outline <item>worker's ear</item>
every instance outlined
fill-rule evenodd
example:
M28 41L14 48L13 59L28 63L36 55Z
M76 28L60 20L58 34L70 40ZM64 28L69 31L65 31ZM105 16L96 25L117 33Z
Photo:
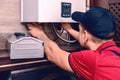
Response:
M88 40L89 40L90 36L88 32L89 31L84 30L84 39L86 44Z

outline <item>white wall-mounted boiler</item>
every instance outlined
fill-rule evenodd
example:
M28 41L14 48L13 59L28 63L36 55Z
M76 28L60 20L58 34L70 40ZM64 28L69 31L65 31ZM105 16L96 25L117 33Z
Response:
M87 2L86 1L88 0L21 0L21 22L75 22L71 19L71 15L74 11L78 11L85 12L87 8L86 6Z

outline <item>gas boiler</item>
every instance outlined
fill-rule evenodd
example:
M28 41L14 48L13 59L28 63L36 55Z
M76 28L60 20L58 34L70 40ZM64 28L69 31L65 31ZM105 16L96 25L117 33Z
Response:
M74 11L78 11L85 12L87 9L88 0L21 0L21 22L38 22L42 23L51 22L75 22L71 19L71 15Z

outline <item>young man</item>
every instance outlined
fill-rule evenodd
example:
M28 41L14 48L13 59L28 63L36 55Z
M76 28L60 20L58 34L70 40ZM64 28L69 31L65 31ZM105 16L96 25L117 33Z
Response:
M118 48L113 40L113 37L115 33L115 27L116 25L114 16L107 10L100 7L94 7L84 13L78 12L74 12L72 15L72 19L79 22L79 32L74 30L68 23L62 23L63 26L65 30L69 32L73 37L78 40L80 44L88 49L89 50L84 50L77 52L70 53L60 49L58 45L47 37L43 30L42 26L37 24L30 24L28 25L29 29L29 33L33 36L39 39L44 41L44 45L45 53L49 61L53 62L54 63L58 66L67 71L75 73L78 77L82 77L86 79L87 80L120 80L120 75L119 77L120 69L120 49Z

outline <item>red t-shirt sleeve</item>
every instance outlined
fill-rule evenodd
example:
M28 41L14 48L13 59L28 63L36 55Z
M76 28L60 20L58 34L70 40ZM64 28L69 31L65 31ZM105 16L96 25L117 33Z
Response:
M82 77L90 79L91 78L94 76L95 70L96 57L96 53L94 51L84 50L85 51L75 52L71 53L69 56L69 63L74 72L76 73L78 77L81 77L82 75Z

